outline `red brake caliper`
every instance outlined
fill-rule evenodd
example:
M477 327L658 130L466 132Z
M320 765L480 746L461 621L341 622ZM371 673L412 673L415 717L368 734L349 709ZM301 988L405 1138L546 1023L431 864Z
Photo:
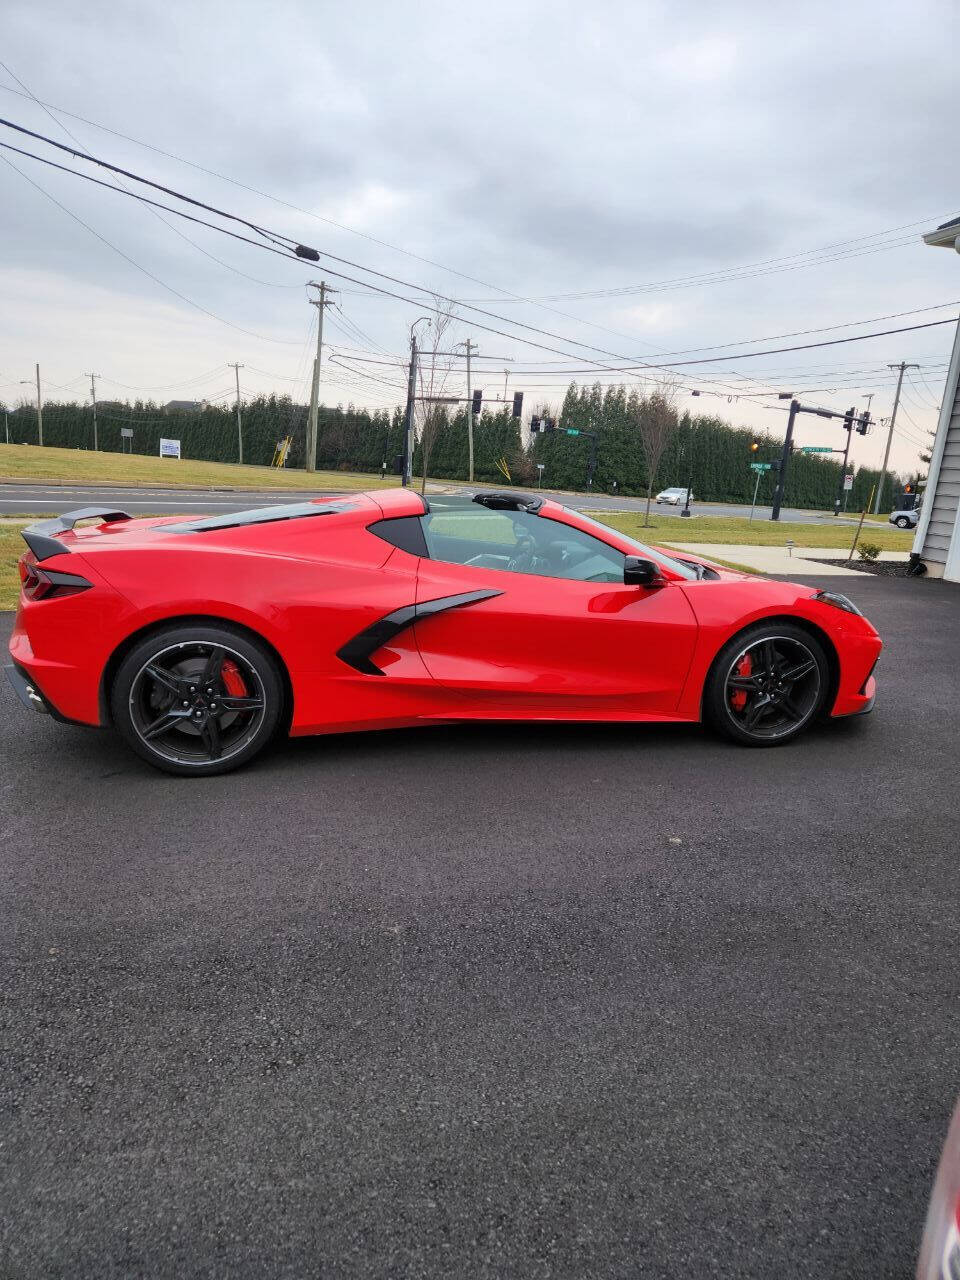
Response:
M231 659L227 658L222 661L221 675L224 686L228 695L241 697L246 695L247 690L239 669Z
M745 708L748 696L746 690L736 690L731 694L730 701L732 707L739 712ZM749 653L744 655L738 664L736 670L736 674L740 676L748 676L752 674L752 662Z

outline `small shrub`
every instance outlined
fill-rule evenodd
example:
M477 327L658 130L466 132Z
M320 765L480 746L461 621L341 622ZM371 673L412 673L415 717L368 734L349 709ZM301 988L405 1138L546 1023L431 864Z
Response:
M861 543L858 547L858 554L861 559L865 561L872 562L877 560L882 549L880 545L867 542L868 543Z

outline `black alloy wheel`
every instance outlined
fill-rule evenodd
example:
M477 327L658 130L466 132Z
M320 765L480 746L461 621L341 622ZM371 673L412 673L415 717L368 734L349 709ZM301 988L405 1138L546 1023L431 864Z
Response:
M779 745L793 738L818 717L823 708L829 688L829 668L823 647L813 635L789 624L757 627L728 643L713 666L705 698L705 710L710 720L730 738L746 745L764 746Z
M204 775L226 772L251 758L270 740L279 725L284 691L274 660L266 649L242 634L219 628L184 627L158 633L129 653L119 668L111 694L114 723L124 738L141 756L160 769L177 774Z

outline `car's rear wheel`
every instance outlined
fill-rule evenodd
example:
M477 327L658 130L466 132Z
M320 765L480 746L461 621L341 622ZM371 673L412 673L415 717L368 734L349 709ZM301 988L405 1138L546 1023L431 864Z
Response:
M730 739L751 746L775 746L791 740L817 719L824 707L830 686L830 667L822 644L806 630L788 623L760 624L732 639L719 654L711 670L704 696L704 717Z
M910 520L906 517L900 516L894 522L899 529L906 529L910 527Z
M226 627L185 625L156 632L134 647L124 658L114 678L110 696L114 725L125 740L141 757L160 769L173 774L199 776L224 773L249 761L268 743L280 724L283 707L283 685L276 662L265 646L243 633Z

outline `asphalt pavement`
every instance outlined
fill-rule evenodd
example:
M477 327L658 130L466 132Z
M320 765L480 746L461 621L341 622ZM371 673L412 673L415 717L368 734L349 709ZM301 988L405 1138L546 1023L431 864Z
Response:
M0 483L0 515L43 513L59 513L85 506L116 506L132 515L153 514L178 514L185 511L200 513L225 513L284 502L307 500L335 490L275 490L255 491L173 488L127 488L111 486L88 486L42 482L26 483ZM542 490L543 495L580 510L640 511L645 509L646 499L618 497L602 494L573 494ZM694 503L691 510L697 515L750 516L750 505ZM823 513L783 507L782 520L818 523L833 519ZM427 489L472 492L497 486L430 485ZM682 508L665 505L653 507L658 514L680 517ZM757 506L757 519L769 518L769 507Z
M910 1277L935 1164L960 1082L960 890L956 862L960 590L936 581L870 578L849 587L886 638L874 715L820 728L781 750L741 750L687 727L458 727L301 740L281 745L244 773L196 782L157 775L109 734L70 728L22 710L7 687L0 691L0 1010L0 1275L15 1277L673 1277Z

